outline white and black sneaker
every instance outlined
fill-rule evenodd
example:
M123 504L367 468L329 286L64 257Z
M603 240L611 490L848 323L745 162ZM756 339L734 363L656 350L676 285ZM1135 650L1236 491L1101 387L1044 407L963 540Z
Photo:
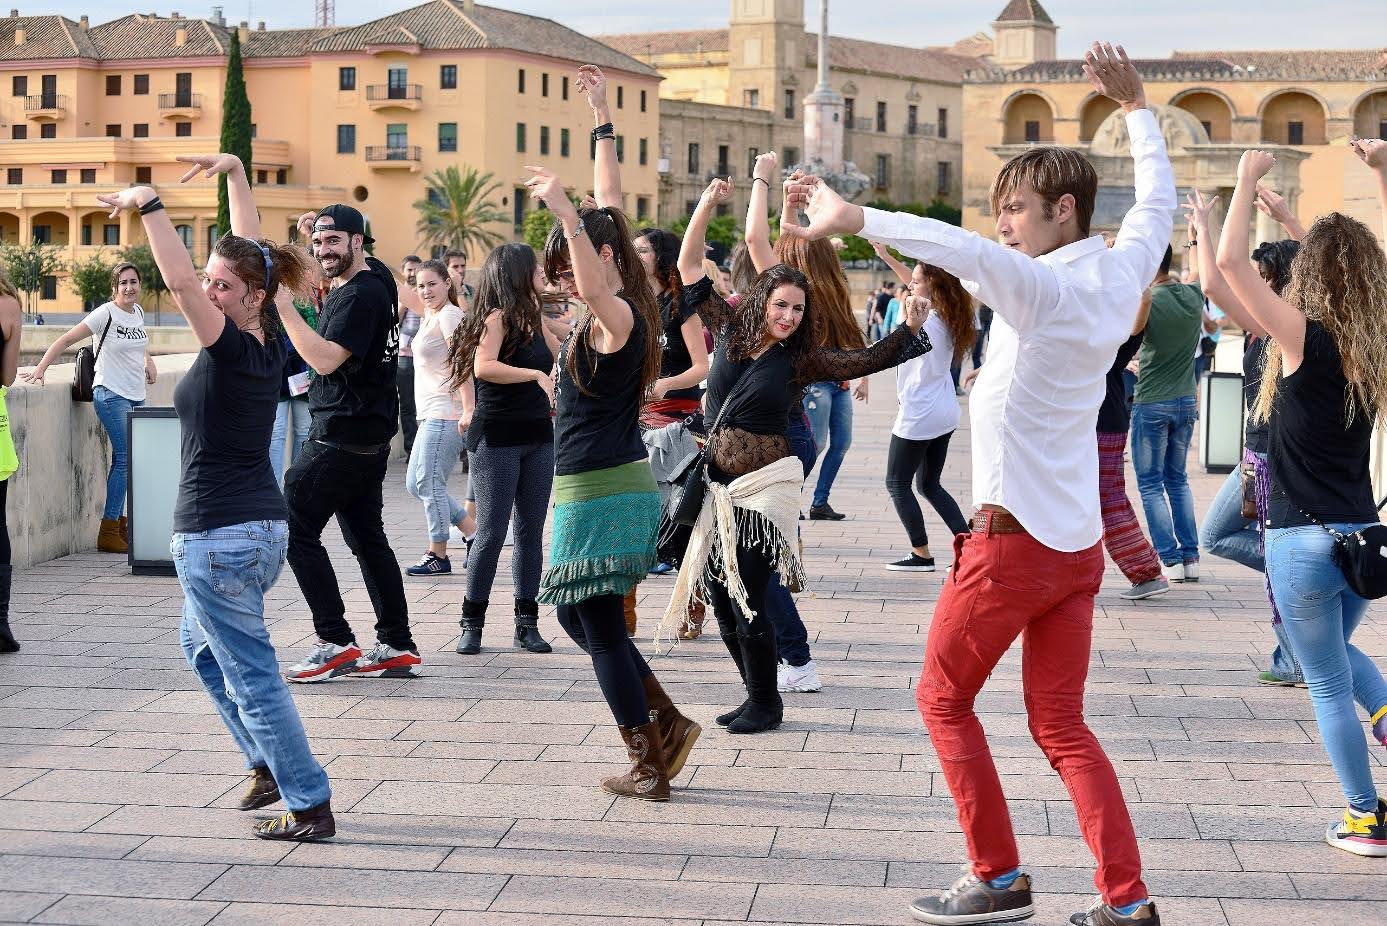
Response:
M997 888L969 873L939 895L919 898L911 905L910 912L916 921L943 926L966 924L1012 922L1029 918L1034 912L1029 874L1019 873L1007 887Z
M886 564L885 569L889 571L914 572L933 572L937 569L933 558L922 557L913 552L907 558Z

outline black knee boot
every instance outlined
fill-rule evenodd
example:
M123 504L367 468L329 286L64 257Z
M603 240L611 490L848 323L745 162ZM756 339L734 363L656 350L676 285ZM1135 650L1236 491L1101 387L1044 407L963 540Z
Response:
M747 672L740 638L735 633L720 635L738 670L740 679L745 687L747 683ZM716 717L715 722L721 726L727 726L737 719L750 703L750 699L747 699L739 706L728 712Z
M764 632L740 639L749 700L738 716L727 725L729 733L755 733L776 728L781 724L783 716L783 703L777 687L777 657L774 633Z
M515 632L513 644L515 648L520 648L533 653L548 653L553 651L551 645L543 639L538 630L538 604L536 600L516 598L514 614L515 618Z
M12 565L2 565L0 569L0 653L18 652L20 645L11 632L9 624L9 613L11 592L12 570Z
M474 655L480 652L482 634L488 602L464 599L460 623L461 633L456 652L465 655Z

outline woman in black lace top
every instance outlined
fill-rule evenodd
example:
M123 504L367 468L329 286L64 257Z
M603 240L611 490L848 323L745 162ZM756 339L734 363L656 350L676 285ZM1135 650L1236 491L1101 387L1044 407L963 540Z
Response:
M686 294L716 338L708 385L705 418L711 429L707 446L709 488L666 620L683 613L684 602L696 584L702 588L717 617L720 631L743 677L749 697L740 708L717 719L733 733L760 732L780 725L784 708L776 684L776 647L773 629L761 613L769 576L778 569L787 579L802 578L795 538L802 470L787 441L787 414L807 383L858 378L895 366L931 349L922 328L927 307L912 301L903 327L871 347L852 351L822 347L808 280L795 268L777 264L761 274L734 310L716 293L706 277L688 286ZM735 551L722 550L723 536L736 536Z

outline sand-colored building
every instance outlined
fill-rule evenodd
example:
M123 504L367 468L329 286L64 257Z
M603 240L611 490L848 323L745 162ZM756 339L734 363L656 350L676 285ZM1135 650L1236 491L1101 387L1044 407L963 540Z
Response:
M804 143L804 101L815 85L819 37L805 28L804 0L732 0L728 28L599 36L600 41L658 69L661 76L660 221L669 223L688 213L711 177L731 175L740 182L729 207L740 214L745 208L751 165L758 153L776 149L783 165L799 163ZM914 48L832 36L829 42L829 83L845 100L843 156L872 180L865 198L928 203L937 198L958 206L962 199L962 75L984 62L973 40L951 47Z
M1150 103L1156 108L1170 149L1181 194L1192 188L1222 193L1226 205L1242 150L1256 146L1273 148L1280 160L1273 180L1306 221L1334 209L1350 213L1378 231L1383 226L1372 174L1358 165L1347 143L1352 136L1387 137L1387 48L1353 50L1239 51L1175 51L1170 57L1137 61ZM1095 221L1097 228L1115 227L1132 198L1125 132L1114 103L1094 93L1077 60L1055 60L1055 35L1058 27L1037 0L1012 0L993 25L996 51L989 65L969 72L963 86L964 225L990 235L995 225L986 194L1001 162L1034 143L1054 143L1085 150L1099 167L1102 186ZM1256 232L1261 239L1282 237L1275 225L1262 217ZM1183 243L1184 223L1177 220L1176 240Z
M64 260L80 259L102 247L112 251L143 239L139 223L127 214L111 220L94 200L97 192L148 181L155 184L195 259L204 261L215 232L216 186L206 180L179 186L176 155L215 151L219 142L229 34L239 31L254 128L252 179L266 234L283 240L300 212L335 201L352 202L370 219L378 256L391 262L419 249L414 204L424 193L423 177L448 166L477 167L501 184L493 201L513 218L496 229L510 236L531 206L520 187L526 163L550 166L579 193L592 189L591 114L574 81L578 64L596 62L608 73L614 119L622 150L625 203L632 216L654 216L657 191L658 74L654 69L553 21L461 0L434 0L364 24L326 29L270 30L207 20L134 14L99 26L58 16L0 17L0 241L12 243L41 239L64 248ZM40 306L47 311L75 311L78 301L62 280L46 282Z

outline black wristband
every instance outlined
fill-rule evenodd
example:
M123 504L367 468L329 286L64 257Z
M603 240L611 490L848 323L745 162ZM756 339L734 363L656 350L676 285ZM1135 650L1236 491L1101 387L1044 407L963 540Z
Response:
M153 199L138 207L139 214L143 216L159 211L165 208L160 198L156 195Z
M753 184L758 181L765 183L768 189L770 189L768 181L763 178L758 177L754 177L752 182Z
M591 132L591 137L593 142L604 139L615 139L614 127L613 123L608 122L594 128Z

